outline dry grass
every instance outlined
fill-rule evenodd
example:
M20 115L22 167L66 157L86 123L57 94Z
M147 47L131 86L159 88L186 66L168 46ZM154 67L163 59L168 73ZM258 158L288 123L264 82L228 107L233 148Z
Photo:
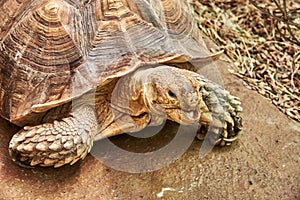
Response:
M246 86L257 91L269 99L283 112L291 118L300 122L300 27L300 1L269 0L194 0L192 4L194 6L199 25L203 32L222 48L229 57L235 64L235 70L231 72L243 79Z

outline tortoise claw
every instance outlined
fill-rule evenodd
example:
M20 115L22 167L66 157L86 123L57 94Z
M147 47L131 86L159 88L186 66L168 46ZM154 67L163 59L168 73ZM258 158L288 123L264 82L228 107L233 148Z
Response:
M205 116L210 115L210 117L206 117L206 119L211 119L210 122L200 120L201 127L200 130L200 134L211 134L207 137L210 141L213 145L225 146L226 145L231 145L231 143L237 140L239 136L239 133L242 129L242 118L238 115L242 110L241 103L237 97L230 95L230 93L222 88L216 84L207 80L205 80L207 84L201 89L206 94L203 100L206 107L202 110L207 110L204 114Z

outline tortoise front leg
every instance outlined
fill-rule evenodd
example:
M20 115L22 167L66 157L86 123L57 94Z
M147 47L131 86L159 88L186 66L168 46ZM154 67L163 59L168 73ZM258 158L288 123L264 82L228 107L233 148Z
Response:
M242 120L238 113L242 111L241 103L238 98L232 95L226 90L217 84L202 77L197 74L193 75L198 81L203 83L199 90L200 94L202 97L204 104L202 108L202 112L201 117L199 122L201 126L198 136L199 138L203 138L206 133L210 134L206 136L210 142L222 146L229 145L236 140L238 135L242 128Z
M9 153L14 161L21 165L28 165L33 166L37 165L42 166L50 166L59 167L65 164L73 164L80 159L83 159L90 152L93 142L94 137L99 131L98 121L93 106L86 106L80 106L74 109L70 116L62 119L62 120L30 127L26 126L20 131L14 135L9 144Z

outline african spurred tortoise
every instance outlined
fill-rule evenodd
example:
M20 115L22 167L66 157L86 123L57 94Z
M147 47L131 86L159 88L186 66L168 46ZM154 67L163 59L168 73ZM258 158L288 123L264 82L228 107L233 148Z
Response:
M192 70L184 69L189 62L211 62L218 57L218 53L210 53L202 39L200 31L194 21L191 10L187 2L182 0L27 0L20 1L12 0L3 0L1 5L0 22L0 113L2 117L23 128L12 137L9 146L9 152L14 161L33 166L51 166L58 167L68 163L72 164L86 156L92 147L93 141L127 132L136 132L146 127L159 125L166 119L185 125L199 123L202 128L212 126L217 138L216 143L221 145L230 144L236 137L241 128L241 119L238 115L241 109L239 100L221 87Z

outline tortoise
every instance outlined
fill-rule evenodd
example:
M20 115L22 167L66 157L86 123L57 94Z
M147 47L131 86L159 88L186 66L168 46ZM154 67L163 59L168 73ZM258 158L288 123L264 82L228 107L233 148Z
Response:
M4 0L1 5L0 22L0 100L0 116L21 128L12 138L9 144L9 153L13 160L21 165L58 167L68 164L72 164L85 157L90 152L94 141L124 133L136 132L148 126L159 126L165 119L186 125L200 124L199 132L207 131L209 126L213 128L213 142L217 145L230 145L237 137L242 127L241 118L239 114L242 110L239 99L218 85L199 74L193 62L198 63L212 62L219 58L220 52L210 52L193 17L191 9L186 1L178 0L28 0L22 1Z

